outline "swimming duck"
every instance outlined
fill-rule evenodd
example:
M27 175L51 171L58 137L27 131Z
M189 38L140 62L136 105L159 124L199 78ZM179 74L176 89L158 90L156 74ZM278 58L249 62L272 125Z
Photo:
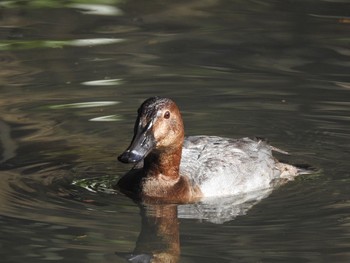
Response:
M277 161L272 155L272 151L278 151L287 155L287 153L269 145L264 140L246 138L236 139L225 138L214 136L194 136L184 137L184 126L179 108L170 98L152 97L143 102L139 109L134 128L134 135L130 145L117 159L124 163L136 163L135 167L120 179L117 186L121 191L139 198L165 202L186 203L198 201L208 197L219 197L242 194L263 189L267 189L294 179L300 173L297 167Z

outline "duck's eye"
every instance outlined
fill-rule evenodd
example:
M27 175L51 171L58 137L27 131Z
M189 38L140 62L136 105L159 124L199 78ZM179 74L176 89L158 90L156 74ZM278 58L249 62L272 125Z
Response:
M164 118L167 119L171 118L170 117L170 112L168 111L167 110L164 114Z

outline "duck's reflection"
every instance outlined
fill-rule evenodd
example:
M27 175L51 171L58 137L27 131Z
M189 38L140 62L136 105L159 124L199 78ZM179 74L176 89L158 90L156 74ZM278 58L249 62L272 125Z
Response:
M170 263L179 261L180 252L179 229L179 223L177 215L177 205L171 204L144 204L140 206L142 221L142 227L134 250L132 254L123 255L130 262L138 263L155 262L168 262Z
M180 257L179 218L184 218L197 219L219 224L232 220L238 216L246 214L248 210L262 199L266 197L271 193L272 189L265 190L237 196L233 196L222 198L208 199L197 203L184 205L166 204L140 204L141 215L142 219L142 227L133 253L124 256L131 262L178 262Z

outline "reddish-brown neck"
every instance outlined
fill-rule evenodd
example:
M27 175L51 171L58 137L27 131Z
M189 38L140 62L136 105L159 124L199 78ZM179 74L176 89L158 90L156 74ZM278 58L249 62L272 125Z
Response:
M179 174L179 169L181 158L182 146L180 146L175 148L167 149L163 151L156 150L152 152L145 158L144 163L144 168L147 175L152 176L163 175L170 179L178 179L180 175Z

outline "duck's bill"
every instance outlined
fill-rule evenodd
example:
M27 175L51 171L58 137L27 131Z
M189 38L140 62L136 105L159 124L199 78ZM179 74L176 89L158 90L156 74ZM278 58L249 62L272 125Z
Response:
M150 128L151 124L150 124L146 126L148 127L137 129L135 133L132 141L129 147L122 154L118 156L118 160L121 162L126 163L136 163L142 160L152 151L155 146L155 142Z

